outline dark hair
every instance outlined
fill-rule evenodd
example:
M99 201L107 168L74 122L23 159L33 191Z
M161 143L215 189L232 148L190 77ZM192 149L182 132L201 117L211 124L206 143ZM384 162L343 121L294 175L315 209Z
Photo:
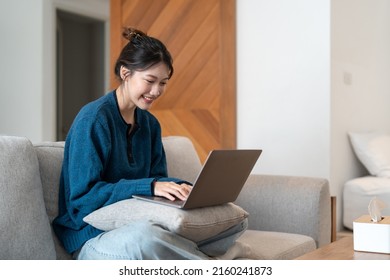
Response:
M150 36L143 32L134 28L126 27L121 35L129 41L122 50L116 62L114 70L116 76L120 79L120 69L122 65L132 72L135 71L142 71L147 69L158 63L162 62L165 63L169 70L169 79L173 74L173 61L169 52L163 43L159 40Z

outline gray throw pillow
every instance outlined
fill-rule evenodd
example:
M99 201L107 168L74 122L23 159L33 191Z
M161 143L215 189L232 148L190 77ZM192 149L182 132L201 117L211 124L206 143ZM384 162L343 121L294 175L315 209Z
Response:
M240 207L232 203L209 207L186 210L176 208L133 199L127 199L101 208L93 212L84 218L85 222L101 230L108 231L139 220L148 220L154 222L175 233L193 241L198 242L218 234L241 222L248 217L248 213Z

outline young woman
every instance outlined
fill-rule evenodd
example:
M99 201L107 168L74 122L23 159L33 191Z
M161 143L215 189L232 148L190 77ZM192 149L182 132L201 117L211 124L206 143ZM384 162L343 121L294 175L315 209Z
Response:
M135 223L107 232L103 232L84 222L83 218L95 210L118 201L131 198L135 194L163 196L171 200L178 199L185 200L191 188L190 183L176 178L168 178L166 160L161 137L161 129L158 121L148 110L156 99L164 93L167 83L173 74L172 57L161 41L133 28L126 28L122 35L129 41L123 49L115 65L115 73L122 83L117 89L83 107L75 119L66 139L64 157L60 183L59 206L59 215L53 222L54 231L67 251L78 259L205 259L226 253L237 237L246 229L247 220L240 224L203 244L197 244L147 221Z

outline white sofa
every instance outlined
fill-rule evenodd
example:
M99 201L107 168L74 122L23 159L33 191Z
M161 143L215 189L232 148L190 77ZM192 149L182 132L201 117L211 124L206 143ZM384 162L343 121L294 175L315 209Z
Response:
M363 215L369 215L368 205L371 199L376 197L387 205L382 211L382 215L386 216L390 215L390 132L380 131L367 131L365 132L350 132L349 137L351 142L351 146L356 156L356 158L363 166L367 172L355 178L350 179L345 183L343 191L343 225L348 229L353 230L353 221Z
M23 137L7 136L0 136L0 259L72 259L58 241L51 228L51 222L57 214L58 185L63 156L64 142L49 142L32 144L29 140ZM240 239L252 248L252 259L292 259L329 243L331 234L331 216L329 187L327 179L284 176L258 175L251 174L236 203L249 212L249 228ZM169 176L177 177L192 181L202 166L190 139L184 137L172 136L163 139L167 157Z

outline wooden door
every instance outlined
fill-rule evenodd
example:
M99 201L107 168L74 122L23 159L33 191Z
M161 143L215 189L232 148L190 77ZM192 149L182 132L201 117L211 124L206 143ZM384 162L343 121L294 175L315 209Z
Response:
M174 135L181 135L189 137L193 142L202 162L211 149L236 148L236 103L235 18L235 0L111 0L111 22L110 26L111 46L111 70L126 41L121 37L122 27L127 26L133 26L162 41L172 54L174 62L174 75L168 83L167 89L163 96L155 103L150 111L158 118L162 127L163 136ZM118 85L112 73L111 84L114 88Z

